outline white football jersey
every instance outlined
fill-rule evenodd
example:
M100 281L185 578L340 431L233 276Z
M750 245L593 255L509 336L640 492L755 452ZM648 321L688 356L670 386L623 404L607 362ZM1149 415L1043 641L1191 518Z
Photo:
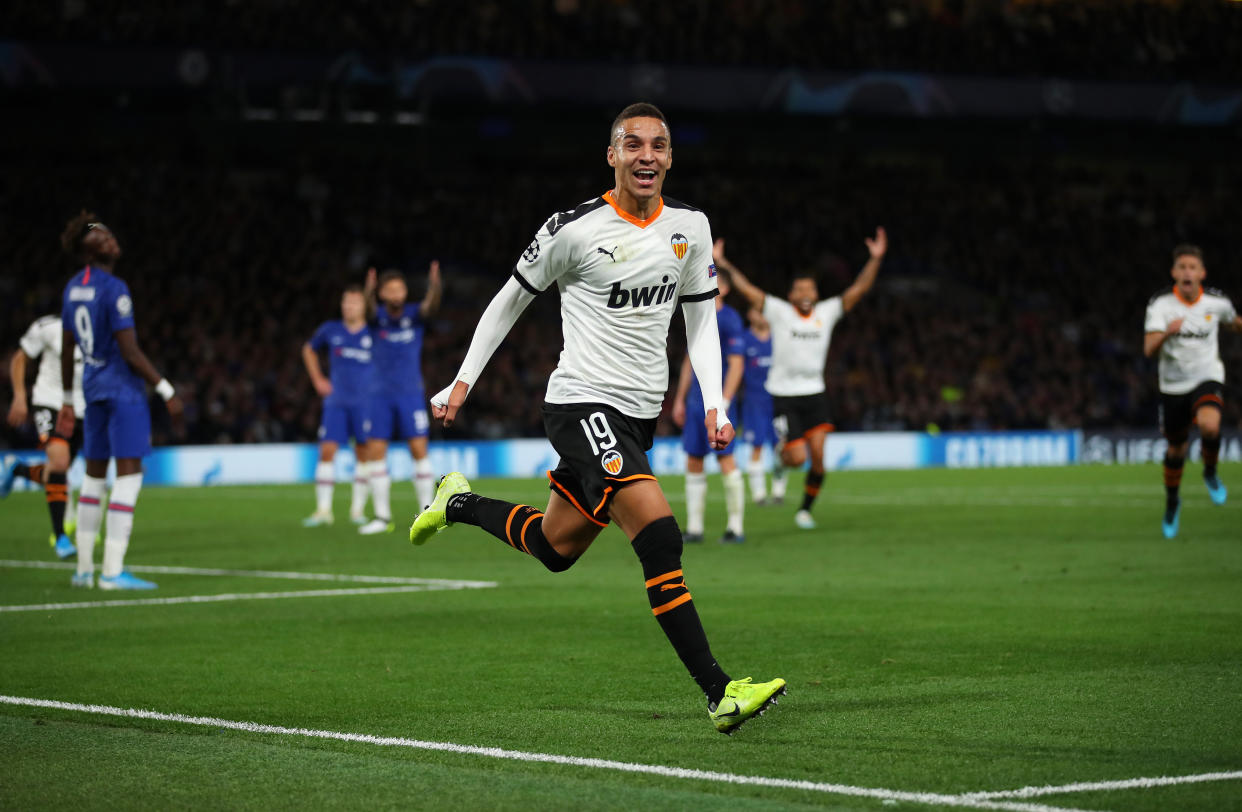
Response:
M546 402L562 404L601 402L637 419L658 417L668 386L667 333L674 310L680 302L709 300L717 295L717 281L711 254L712 240L708 218L697 209L664 197L651 217L642 221L618 208L610 192L570 211L556 214L544 224L515 267L514 276L529 292L537 294L555 283L559 288L564 342L557 367L547 383Z
M825 390L824 373L832 332L836 324L844 315L843 301L839 296L818 302L809 316L804 316L788 301L767 294L764 299L763 314L771 326L772 360L766 383L766 390L774 396L789 397L817 394Z
M1225 382L1225 369L1219 353L1219 329L1222 323L1231 323L1238 314L1229 298L1216 289L1202 289L1198 298L1188 303L1174 289L1157 294L1149 301L1145 319L1145 332L1164 332L1170 322L1180 318L1183 322L1178 332L1165 340L1159 352L1158 365L1159 389L1164 394L1187 394L1206 381Z
M37 359L39 366L35 383L31 393L30 402L32 406L40 406L58 410L62 407L64 389L61 372L61 356L63 328L61 319L54 315L46 315L34 321L20 340L21 350L32 360ZM80 420L86 409L82 386L83 362L80 348L74 347L74 411Z

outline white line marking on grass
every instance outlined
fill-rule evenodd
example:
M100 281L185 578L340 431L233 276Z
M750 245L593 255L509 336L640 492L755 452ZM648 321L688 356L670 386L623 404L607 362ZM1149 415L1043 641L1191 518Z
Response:
M677 779L811 791L829 794L965 808L1015 810L1021 812L1079 812L1057 807L954 795L903 791L747 775L561 755L529 752L411 739L298 728L117 707L0 695L0 703L5 704L227 729L254 733L293 736L452 753L515 761L545 763L633 773L648 774Z
M1233 771L1177 776L1148 777L1110 781L1084 782L1062 785L1030 786L1015 790L967 793L960 797L978 799L1025 798L1081 792L1108 791L1131 789L1148 789L1158 787L1219 781L1242 780L1242 771Z
M0 612L52 611L77 609L192 604L254 600L263 600L353 596L455 590L459 588L446 585L408 585L387 587L369 587L346 589L307 590L279 592L230 593L211 595L198 595L161 598L66 602L25 605L0 605Z
M416 578L412 577L357 575L344 574L225 569L146 565L135 565L127 567L130 571L141 573L216 576L359 583L441 586L457 589L482 588L492 588L498 586L498 582L463 580ZM60 562L15 560L0 560L0 567L71 570L76 569L76 564Z

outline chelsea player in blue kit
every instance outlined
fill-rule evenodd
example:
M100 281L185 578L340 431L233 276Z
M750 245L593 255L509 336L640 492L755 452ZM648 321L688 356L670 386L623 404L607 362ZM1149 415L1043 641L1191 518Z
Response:
M158 373L137 344L133 305L127 284L110 272L122 253L116 237L91 213L84 211L68 222L61 239L64 250L86 266L71 279L63 293L61 370L63 381L73 381L75 347L80 348L84 364L83 383L85 403L83 456L87 465L80 494L76 538L78 551L77 570L71 582L74 587L94 587L93 547L103 519L103 504L109 458L116 459L116 477L108 500L103 567L97 586L102 589L154 589L157 584L132 576L123 566L133 526L134 510L143 479L142 458L150 452L150 420L145 383L152 384L175 418L183 410L171 384ZM57 431L63 436L71 435L75 418L72 388L67 390L57 420Z
M775 464L772 483L772 503L778 504L783 501L786 488L786 473L776 452L778 440L773 423L774 416L772 396L765 389L772 358L771 328L760 311L752 307L746 312L750 327L744 334L744 348L745 362L741 411L744 442L751 447L751 456L747 470L752 499L758 504L768 504L766 472L762 462L762 453L764 446L772 447Z
M373 338L366 320L366 302L363 290L358 284L346 287L341 300L342 320L323 323L302 349L303 361L316 391L324 400L319 436L319 460L315 472L316 511L302 523L309 528L333 523L332 498L335 481L334 459L339 446L354 438L358 468L366 464L365 443L371 430L369 396L373 386ZM323 374L318 354L326 350L330 359L330 379ZM361 510L356 497L354 509Z
M705 409L700 387L687 355L683 363L672 414L674 422L683 427L683 447L687 455L686 491L687 519L683 541L694 544L703 540L707 485L704 461L710 449L704 422ZM737 422L737 407L734 402L742 381L744 366L743 322L736 310L724 303L730 289L726 272L718 275L718 293L715 303L724 373L722 393L731 422ZM720 539L722 543L740 543L744 541L743 517L745 497L742 476L733 457L733 441L716 453L724 484L726 511L726 531Z
M427 293L419 304L408 303L409 290L404 274L398 270L385 270L377 279L373 270L368 273L366 289L371 296L379 295L371 325L374 342L375 372L371 402L371 429L368 442L366 472L374 500L376 518L359 531L365 533L391 532L389 496L391 484L387 463L388 442L393 439L406 441L413 460L415 493L420 510L431 503L434 492L433 472L428 454L429 421L421 371L421 354L426 320L438 311L442 288L439 262L430 262Z

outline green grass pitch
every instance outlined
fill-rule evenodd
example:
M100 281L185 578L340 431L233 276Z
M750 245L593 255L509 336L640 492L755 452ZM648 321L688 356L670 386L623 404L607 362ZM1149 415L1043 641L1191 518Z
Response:
M619 530L609 528L573 570L558 576L474 528L455 527L418 549L394 535L361 538L345 520L349 487L338 487L335 527L304 531L298 522L312 507L311 487L148 488L140 497L129 564L495 581L497 588L0 613L0 694L287 726L948 796L1025 787L1242 771L1242 465L1220 469L1236 494L1226 507L1211 506L1193 465L1183 486L1182 537L1171 543L1161 537L1162 486L1157 466L832 474L816 509L819 531L794 529L791 506L747 508L745 545L720 546L724 507L718 477L710 478L708 542L683 554L687 580L719 661L734 677L787 678L790 695L731 739L713 731L699 695L650 615L636 559ZM482 756L0 704L0 808L270 808L657 809L936 808L935 803L487 758ZM161 589L143 595L70 591L68 571L0 566L0 606L374 586L199 574L151 575ZM1073 809L1242 809L1242 779L1170 786L1057 793L1014 802ZM41 495L16 493L0 504L0 559L52 562ZM543 505L547 487L537 481L484 481L481 493ZM393 496L400 522L408 523L415 505L409 483L398 483ZM683 509L681 479L663 481L676 511Z

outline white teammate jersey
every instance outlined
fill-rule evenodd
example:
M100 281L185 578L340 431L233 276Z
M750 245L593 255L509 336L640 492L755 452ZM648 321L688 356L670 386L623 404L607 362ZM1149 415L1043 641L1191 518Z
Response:
M717 295L709 220L701 211L664 197L651 217L642 221L618 208L610 192L573 209L550 217L514 268L514 276L524 288L535 295L555 283L560 291L563 345L558 364L548 383L545 401L560 404L601 402L635 418L653 418L659 415L668 386L667 334L674 309L680 302L709 300Z
M844 315L843 301L839 296L818 302L809 316L804 316L788 301L769 295L764 297L763 314L771 326L772 360L766 383L766 390L774 396L789 397L818 394L825 390L824 373L832 332L836 324Z
M1180 318L1183 322L1178 332L1168 337L1160 348L1158 363L1159 390L1166 394L1187 394L1206 381L1225 382L1225 369L1219 353L1219 329L1222 323L1231 323L1238 315L1229 297L1214 289L1202 289L1198 298L1188 303L1173 289L1153 296L1146 309L1145 332L1164 332L1170 322Z
M63 329L62 320L56 315L46 315L33 322L21 339L19 346L30 359L39 361L37 377L30 397L30 404L58 410L62 407L64 389L61 371L61 356ZM82 386L83 362L80 348L74 347L74 411L80 420L86 409Z

